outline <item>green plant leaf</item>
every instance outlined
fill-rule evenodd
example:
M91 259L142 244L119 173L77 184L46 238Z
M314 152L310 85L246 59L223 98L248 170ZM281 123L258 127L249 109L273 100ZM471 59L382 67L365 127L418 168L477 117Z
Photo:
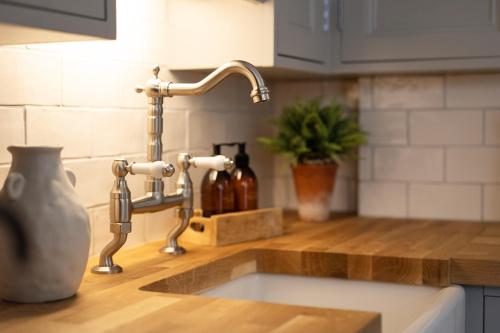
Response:
M366 141L367 133L362 130L357 121L357 115L353 113L348 114L342 110L341 105L334 100L328 105L322 106L320 99L313 99L284 107L280 116L272 121L278 129L275 137L261 137L257 140L272 152L294 157L298 162L314 159L333 160L338 162L342 159L352 158L355 154L355 150Z

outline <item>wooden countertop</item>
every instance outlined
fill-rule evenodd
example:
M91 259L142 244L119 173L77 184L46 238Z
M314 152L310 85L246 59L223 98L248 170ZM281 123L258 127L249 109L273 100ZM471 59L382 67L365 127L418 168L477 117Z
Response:
M255 271L263 272L296 274L443 286L453 283L500 286L500 223L475 223L363 218L348 215L323 224L289 223L285 235L277 238L215 248L185 244L189 252L181 257L164 256L156 252L162 242L150 243L136 248L123 250L116 255L115 262L124 266L124 273L110 276L86 274L77 296L64 301L28 305L0 302L0 332L226 332L230 331L239 332L380 332L380 315L374 313L282 305L258 302L208 298L183 294L202 290ZM89 260L89 268L96 263L97 257Z

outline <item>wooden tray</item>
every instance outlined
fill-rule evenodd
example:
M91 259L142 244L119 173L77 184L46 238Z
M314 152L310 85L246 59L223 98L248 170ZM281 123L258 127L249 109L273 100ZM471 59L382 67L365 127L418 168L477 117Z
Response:
M180 238L181 241L202 245L220 246L225 245L260 239L272 238L283 234L283 214L281 208L267 208L248 211L214 215L208 218L202 217L201 210L196 210L194 215L191 219L190 224Z

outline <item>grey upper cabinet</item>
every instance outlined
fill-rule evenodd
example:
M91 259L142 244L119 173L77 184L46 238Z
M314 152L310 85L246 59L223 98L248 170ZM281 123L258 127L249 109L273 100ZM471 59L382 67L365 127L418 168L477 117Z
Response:
M313 74L329 74L331 66L331 39L330 15L332 0L181 0L167 0L167 38L174 47L166 64L172 70L203 70L215 68L232 59L246 60L259 67L269 76L282 77L295 76L305 76Z
M77 0L0 0L0 44L14 44L81 40L101 38L112 39L116 37L116 5L115 0L87 0L83 1Z
M278 56L293 58L306 61L324 64L328 63L328 54L330 23L330 2L321 0L278 0L276 6L276 15L277 35L276 39Z
M498 18L500 1L495 0L338 0L336 8L337 12L337 42L340 46L337 51L334 67L335 72L352 72L356 73L369 72L431 70L448 70L491 69L500 68L500 23Z

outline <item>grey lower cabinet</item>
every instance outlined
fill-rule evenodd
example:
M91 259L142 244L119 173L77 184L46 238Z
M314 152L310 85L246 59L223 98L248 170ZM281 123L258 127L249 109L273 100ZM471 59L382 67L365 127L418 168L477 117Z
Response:
M337 34L336 43L341 45L335 55L333 71L338 73L347 72L357 73L368 72L432 70L500 69L500 24L498 14L500 0L336 0Z
M500 297L490 296L484 296L484 333L496 333L500 332Z
M47 42L70 41L93 39L116 39L116 0L0 0L0 45Z
M464 286L466 294L466 333L500 333L500 288L496 288L477 286Z

